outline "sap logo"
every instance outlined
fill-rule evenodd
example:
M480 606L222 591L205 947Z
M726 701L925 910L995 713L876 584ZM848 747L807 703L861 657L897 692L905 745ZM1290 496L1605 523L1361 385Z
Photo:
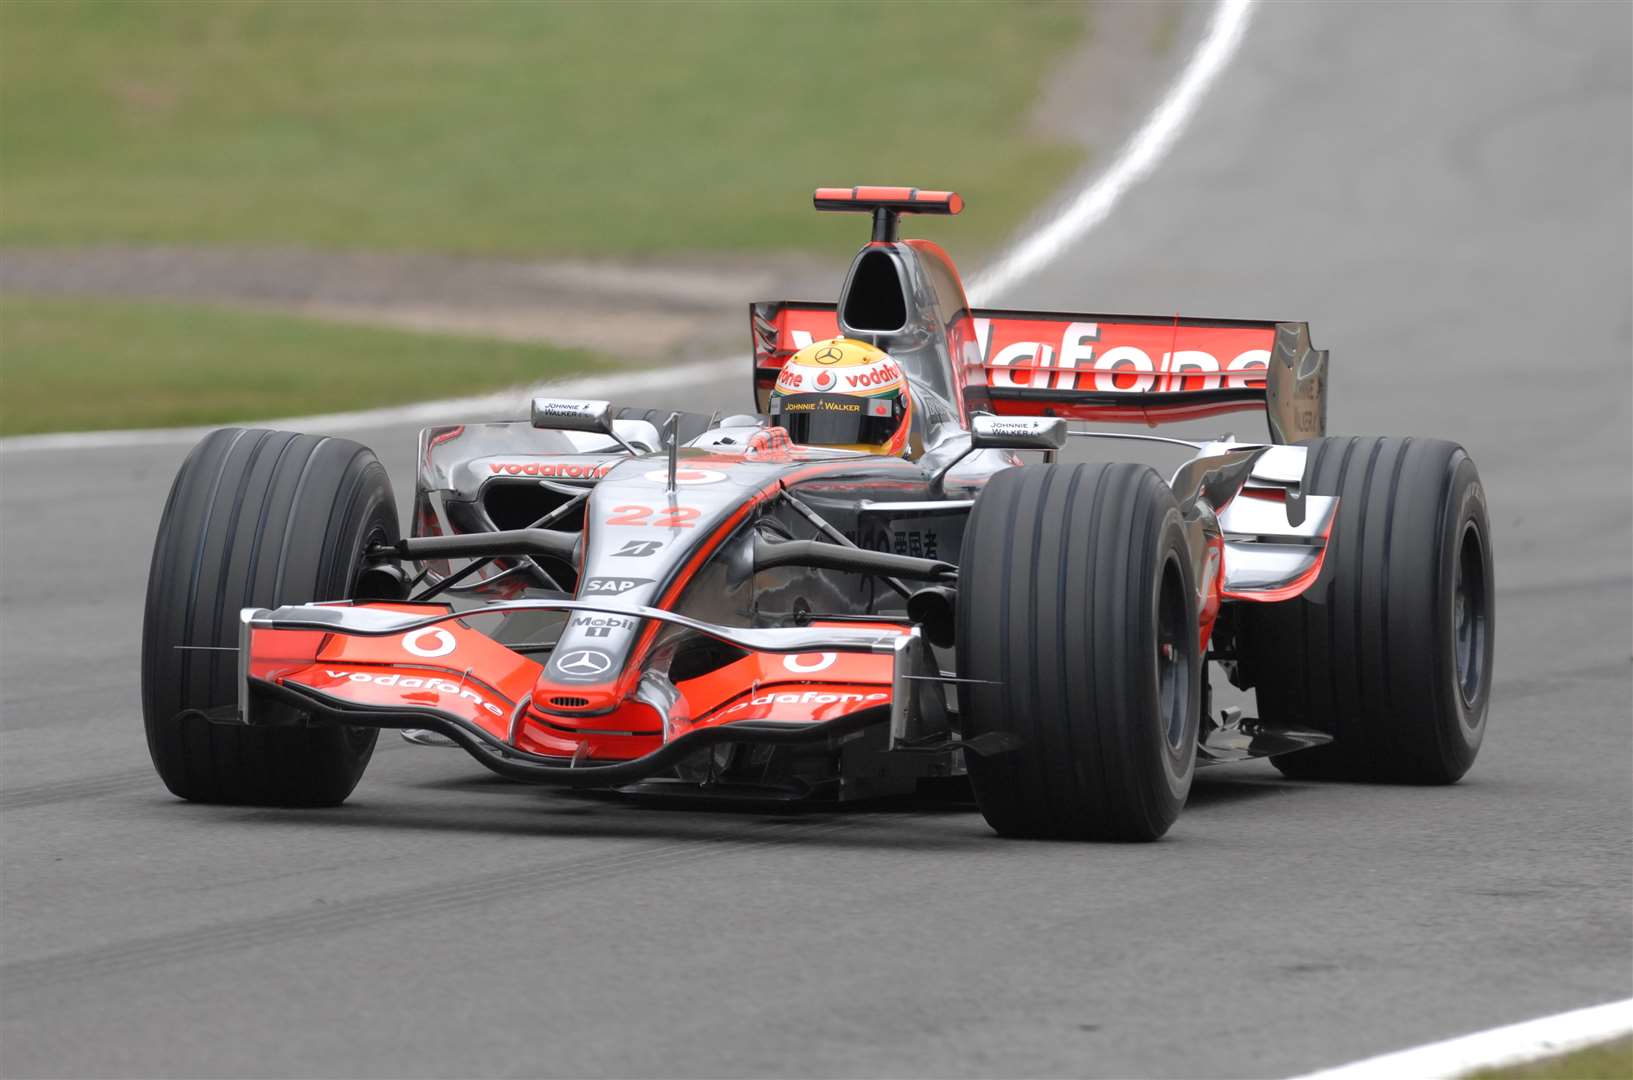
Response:
M563 479L600 479L605 477L615 463L531 462L493 462L489 464L491 474L496 474Z
M891 361L880 361L867 369L855 374L847 374L845 378L849 388L873 388L898 382L902 378L900 368Z
M644 586L653 584L655 579L632 577L594 577L586 580L579 592L584 595L617 595Z
M504 716L503 710L487 700L467 685L436 677L404 676L398 673L384 674L325 669L327 677L358 683L412 690L425 690L466 700L495 716Z

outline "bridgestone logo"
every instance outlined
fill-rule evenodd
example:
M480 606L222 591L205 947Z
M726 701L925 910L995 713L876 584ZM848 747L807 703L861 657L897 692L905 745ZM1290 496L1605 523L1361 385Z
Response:
M340 671L325 669L325 675L333 679L404 689L426 690L466 700L496 716L504 716L503 710L487 700L470 687L436 677L404 676L396 673L382 674Z

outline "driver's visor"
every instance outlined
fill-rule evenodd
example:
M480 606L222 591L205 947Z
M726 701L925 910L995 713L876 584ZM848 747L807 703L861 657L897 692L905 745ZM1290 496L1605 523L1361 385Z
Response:
M811 446L877 446L886 444L897 433L905 407L905 396L898 394L871 397L825 394L774 396L770 404L773 422L786 430L794 443Z

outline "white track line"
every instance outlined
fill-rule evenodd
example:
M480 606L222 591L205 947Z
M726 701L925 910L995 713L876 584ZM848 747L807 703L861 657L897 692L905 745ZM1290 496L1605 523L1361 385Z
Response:
M1125 193L1151 174L1173 145L1242 40L1255 0L1220 0L1202 39L1166 95L1105 170L1003 256L971 280L968 291L973 303L982 304L1045 266L1107 218ZM404 423L444 421L455 415L516 413L522 410L533 389L513 388L498 393L371 410L253 422L291 430L356 431ZM747 358L736 357L667 368L570 380L546 385L556 396L613 397L629 391L646 392L731 377L745 369ZM57 433L0 439L0 452L90 450L191 443L219 425L207 427Z
M413 422L447 423L463 414L467 417L513 415L525 412L531 396L537 393L565 397L607 398L633 391L653 391L688 386L742 372L747 379L745 358L730 358L614 374L594 375L543 383L530 387L515 387L485 395L424 402L407 406L260 421L240 422L284 430L334 432L355 431ZM101 449L191 443L224 424L200 427L41 434L0 439L0 453L56 450Z
M1633 998L1524 1022L1396 1052L1301 1076L1295 1080L1395 1080L1404 1076L1423 1080L1449 1080L1479 1069L1510 1066L1557 1056L1633 1033Z
M1176 80L1143 125L1126 142L1111 165L1041 227L973 278L968 288L972 302L980 306L1051 263L1068 247L1105 220L1128 191L1149 176L1173 147L1220 73L1224 70L1240 45L1252 13L1253 0L1221 0L1215 9L1207 31Z

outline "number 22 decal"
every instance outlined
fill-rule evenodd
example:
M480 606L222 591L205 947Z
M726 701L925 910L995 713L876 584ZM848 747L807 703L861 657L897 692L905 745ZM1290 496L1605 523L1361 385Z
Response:
M691 507L679 507L657 508L641 505L626 505L614 508L604 523L609 526L643 526L659 528L692 528L696 519L701 516L701 511Z

